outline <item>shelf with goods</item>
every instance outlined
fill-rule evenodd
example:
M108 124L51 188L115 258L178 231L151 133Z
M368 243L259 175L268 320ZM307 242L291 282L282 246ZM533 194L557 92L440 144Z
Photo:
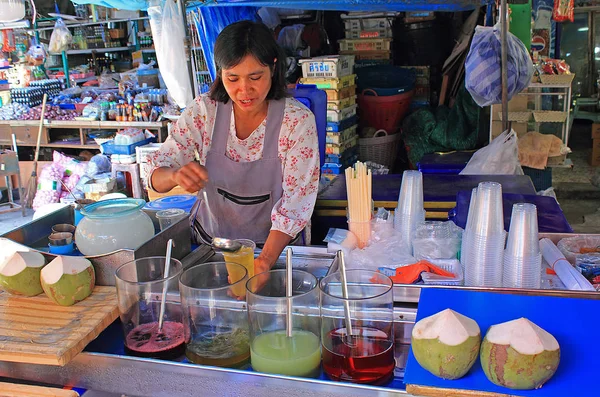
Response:
M191 60L193 85L195 94L195 96L208 92L213 81L212 77L209 71L205 56L203 50L200 38L202 32L199 28L199 16L197 10L187 10L186 17L190 41L189 51Z
M100 149L99 145L94 139L89 137L94 131L103 130L120 130L128 128L135 128L148 130L157 136L158 142L162 142L167 136L168 121L156 122L128 122L106 121L52 121L46 120L43 124L41 139L41 147L58 148L93 149ZM12 120L8 121L0 121L0 145L10 145L13 133L19 146L29 146L34 147L36 144L39 121L33 120ZM54 131L58 131L61 135L57 137Z
M542 133L551 133L559 137L564 145L568 146L570 130L572 123L571 107L572 93L572 87L570 82L547 84L533 81L525 90L514 97L508 104L508 118L512 123L512 127L519 137L533 130ZM490 108L490 133L489 138L490 142L502 132L502 106L493 104ZM557 159L549 158L548 167L554 168L559 167L569 168L573 166L573 162L564 155ZM551 125L560 126L560 128L551 128ZM551 104L551 109L546 105ZM532 109L530 103L534 104ZM544 97L549 97L545 101Z

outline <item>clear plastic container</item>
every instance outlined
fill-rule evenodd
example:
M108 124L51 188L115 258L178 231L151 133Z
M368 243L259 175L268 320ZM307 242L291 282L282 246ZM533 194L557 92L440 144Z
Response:
M83 218L79 223L76 230L75 238L79 251L86 256L104 255L122 249L136 249L154 236L155 232L154 226L150 217L142 211L146 201L139 199L116 199L103 201L88 205L81 210Z
M222 367L241 368L248 364L250 360L250 352L248 318L246 304L242 299L245 295L246 290L245 286L248 279L245 269L240 265L234 263L220 262L213 262L193 266L185 270L181 275L179 285L184 322L186 345L186 356L192 363Z

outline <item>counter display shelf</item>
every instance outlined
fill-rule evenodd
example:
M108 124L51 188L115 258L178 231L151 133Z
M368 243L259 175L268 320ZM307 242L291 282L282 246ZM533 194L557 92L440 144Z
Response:
M41 139L41 147L67 148L90 149L100 149L100 146L92 139L88 138L88 132L92 132L99 129L108 130L118 130L128 128L133 128L146 129L153 133L157 136L158 142L163 142L167 135L168 121L156 122L128 122L106 121L70 121L44 120ZM39 125L39 121L31 120L10 120L6 121L0 121L0 145L10 145L12 141L11 135L14 134L19 146L30 146L34 147L36 144ZM66 141L55 140L52 133L52 129L69 130L73 130L73 139Z

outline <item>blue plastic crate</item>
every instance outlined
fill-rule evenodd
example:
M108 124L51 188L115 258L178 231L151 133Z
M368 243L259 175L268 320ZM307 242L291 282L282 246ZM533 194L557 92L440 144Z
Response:
M324 163L325 159L326 128L327 97L325 91L319 89L314 85L304 85L298 84L295 88L288 90L289 94L306 106L312 111L315 116L315 120L317 128L318 138L319 143L320 163L321 167Z
M156 142L156 138L154 136L153 138L149 138L142 141L138 142L128 145L114 145L113 141L102 144L102 150L103 154L108 155L130 155L135 154L135 148L139 146L147 145L147 144Z
M329 163L325 163L321 169L322 174L332 174L337 175L341 174L346 167L345 165L339 164Z

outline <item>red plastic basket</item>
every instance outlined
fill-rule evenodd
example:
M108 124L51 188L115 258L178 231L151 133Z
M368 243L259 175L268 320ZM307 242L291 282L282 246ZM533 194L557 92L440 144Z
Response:
M393 134L397 132L401 122L409 108L415 90L396 95L388 96L378 96L374 90L370 89L365 89L358 97L357 101L360 118L359 123L359 128L369 127L373 127L378 130L383 129L389 134Z

